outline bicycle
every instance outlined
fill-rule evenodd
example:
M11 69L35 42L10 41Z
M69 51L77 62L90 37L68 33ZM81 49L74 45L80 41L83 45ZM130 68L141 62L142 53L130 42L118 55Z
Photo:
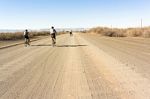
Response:
M52 45L53 47L56 46L56 38L55 34L51 34L52 41Z
M56 42L55 38L52 38L52 45L53 47L56 46Z
M30 45L30 40L26 38L25 39L25 47L31 46Z

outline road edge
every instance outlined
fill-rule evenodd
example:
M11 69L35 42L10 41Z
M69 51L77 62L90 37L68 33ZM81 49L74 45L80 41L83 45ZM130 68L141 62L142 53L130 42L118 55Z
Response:
M17 43L5 46L0 47L0 49L4 49L16 46L24 44L24 42L19 42L21 43ZM30 41L32 42L44 39L45 38L49 38L47 37L42 37L44 38L40 38L32 40Z

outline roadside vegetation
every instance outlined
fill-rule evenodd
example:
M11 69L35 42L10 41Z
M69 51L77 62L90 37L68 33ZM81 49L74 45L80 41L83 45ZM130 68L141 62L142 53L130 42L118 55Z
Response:
M17 32L15 33L0 33L0 39L1 41L10 40L19 40L24 38L23 33L24 32ZM48 36L51 34L47 31L44 31L40 32L30 32L30 38L34 38L38 36ZM64 34L64 32L60 32L57 34Z
M86 32L91 33L95 33L99 34L103 36L114 37L144 37L149 38L150 36L150 27L140 28L132 28L122 29L114 28L96 27L97 28L93 28Z

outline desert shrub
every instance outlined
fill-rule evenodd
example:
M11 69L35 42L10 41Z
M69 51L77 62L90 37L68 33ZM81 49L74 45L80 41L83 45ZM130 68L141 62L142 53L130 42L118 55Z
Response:
M125 37L126 36L124 32L123 33L123 29L115 29L105 28L97 27L99 28L94 28L90 30L89 31L89 32L101 34L103 36L116 37Z
M0 33L0 40L13 40L22 39L23 37L22 33Z
M149 38L150 36L150 30L146 30L144 31L142 36L146 38Z
M110 29L112 28L108 28L96 27L98 28L93 28L88 31L90 33L95 33L103 35L101 36L115 37L150 37L150 27L146 27L141 29L142 28L134 28L120 29L116 28Z
M126 34L127 32L127 36L134 37L138 37L142 36L143 33L141 29L140 29L134 28L136 29L129 29L128 31L128 28Z
M24 38L23 33L24 32L19 32L15 33L0 33L0 40L14 40L23 39ZM36 32L32 31L31 33L30 31L30 38L32 38L38 36L45 36L49 35L49 32L41 31L43 32Z

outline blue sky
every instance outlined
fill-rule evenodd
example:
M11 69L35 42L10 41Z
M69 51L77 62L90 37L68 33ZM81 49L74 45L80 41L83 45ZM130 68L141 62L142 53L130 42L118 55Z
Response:
M34 29L48 28L52 25L59 28L65 28L72 27L70 28L82 27L86 27L84 28L91 27L102 26L106 26L110 27L111 25L114 27L136 27L140 26L140 20L142 17L143 21L143 25L145 26L149 26L150 24L150 0L0 0L0 29L23 29L27 28Z

